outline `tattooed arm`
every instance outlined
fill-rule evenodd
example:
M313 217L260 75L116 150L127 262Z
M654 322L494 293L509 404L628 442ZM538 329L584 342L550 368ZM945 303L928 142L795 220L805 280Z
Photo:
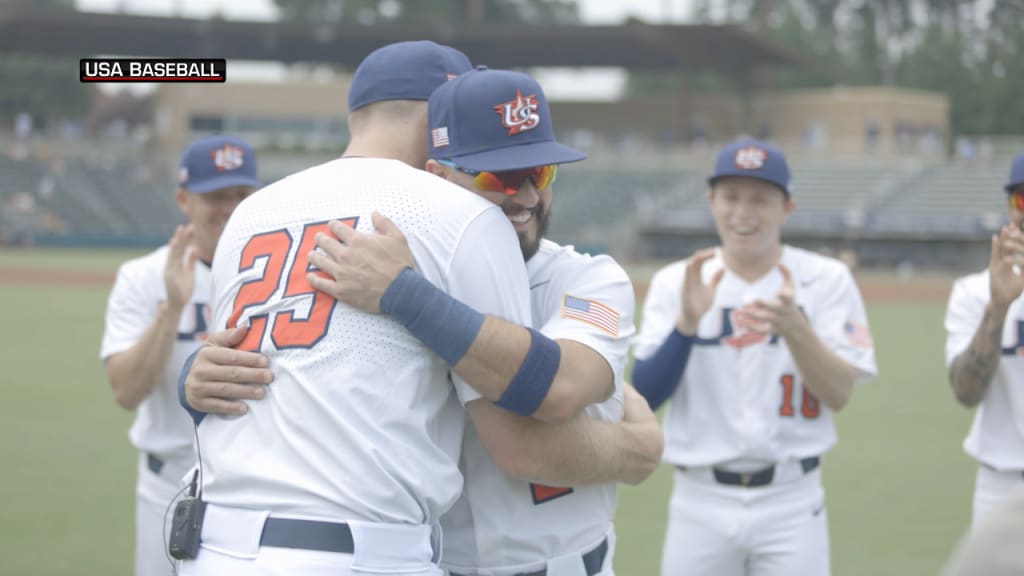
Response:
M1024 289L1024 277L1013 268L1024 263L1024 233L1016 226L1007 225L996 235L992 236L989 269L989 300L980 324L968 348L954 359L949 368L949 380L958 401L966 407L976 407L983 399L995 374L1001 356L1001 335L1009 307L1021 294Z
M966 407L975 407L982 401L994 376L1000 358L1002 329L1007 311L1005 307L997 306L990 302L986 307L982 321L968 348L955 359L949 369L949 379L958 401Z

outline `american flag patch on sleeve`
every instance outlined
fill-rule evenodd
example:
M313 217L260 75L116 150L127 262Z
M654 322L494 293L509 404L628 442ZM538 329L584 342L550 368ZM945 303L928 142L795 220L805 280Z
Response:
M873 342L868 328L864 325L848 322L844 324L844 333L849 343L854 346L864 348L869 348L873 347Z
M618 336L619 330L619 313L608 306L596 301L576 297L566 294L563 299L563 304L561 312L561 317L573 319L588 323L598 328L612 336Z
M448 130L446 126L444 127L434 128L431 132L433 148L448 146L450 142L449 141Z

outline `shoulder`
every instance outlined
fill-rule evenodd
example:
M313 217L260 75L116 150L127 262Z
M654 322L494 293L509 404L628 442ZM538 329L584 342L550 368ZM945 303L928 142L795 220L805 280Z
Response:
M628 275L618 262L608 255L593 255L577 252L572 245L564 246L543 238L536 254L527 263L527 269L532 284L545 281L553 277L571 278L580 283L597 279L608 282L630 282Z
M336 159L292 174L262 189L245 200L237 207L231 219L240 225L243 220L250 227L263 227L290 219L299 222L307 220L317 211L317 205L334 211L344 205L354 213L366 216L372 211L378 211L393 220L405 233L419 236L448 238L462 234L468 226L484 213L491 217L478 226L484 228L494 220L507 220L499 208L486 200L442 178L394 159L349 157ZM359 229L369 228L369 217L360 220Z
M118 269L115 282L110 294L110 303L122 303L132 301L142 301L154 299L162 299L164 295L164 285L163 276L168 250L168 246L163 246L149 253L122 263Z
M683 259L669 264L656 271L652 277L650 282L651 288L664 286L669 288L676 289L680 287L684 278L685 274L687 260Z
M954 283L951 295L952 299L970 297L984 299L989 298L990 288L989 284L990 280L988 269L982 271L964 276L957 279Z
M989 273L987 268L985 270L960 277L955 281L955 284L967 288L988 288L989 280Z
M443 178L399 161L388 159L364 158L336 161L339 165L352 160L357 171L366 172L366 180L379 182L381 173L387 173L387 183L381 193L397 195L395 199L404 198L410 208L435 215L444 215L448 217L460 214L467 219L471 219L483 212L490 212L505 219L504 215L496 205L476 194Z
M795 275L808 278L818 276L833 278L838 277L852 277L852 273L847 265L838 259L800 248L785 245L782 261L789 267L791 272Z
M118 276L136 277L148 275L158 271L161 275L167 259L168 246L164 245L144 255L126 261L120 265L118 272Z
M849 267L843 262L835 258L788 245L784 247L783 262L789 269L795 285L800 288L812 289L815 293L826 294L832 294L843 293L850 288L857 290L856 283Z

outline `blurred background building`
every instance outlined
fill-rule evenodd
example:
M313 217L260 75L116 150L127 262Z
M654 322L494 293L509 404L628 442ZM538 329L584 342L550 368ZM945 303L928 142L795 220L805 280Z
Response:
M263 0L254 15L235 14L238 4L213 2L215 13L196 14L197 2L167 1L162 12L146 0L110 1L104 12L65 0L0 0L0 242L15 245L154 245L165 241L179 220L172 193L178 152L192 138L213 132L233 132L259 148L263 175L267 182L337 156L347 143L346 92L352 68L372 49L396 40L430 38L462 48L477 64L527 69L548 88L559 138L588 152L591 159L560 171L550 236L557 241L631 260L677 258L717 241L703 195L716 148L744 134L772 140L792 158L797 209L785 232L786 242L853 258L865 267L981 268L987 260L989 234L1005 221L1004 181L1012 154L1024 151L1024 66L1021 4L988 0L949 2L858 0L660 0L663 17L592 23L582 17L592 0ZM227 84L169 84L138 87L81 85L76 78L78 59L100 55L228 58Z

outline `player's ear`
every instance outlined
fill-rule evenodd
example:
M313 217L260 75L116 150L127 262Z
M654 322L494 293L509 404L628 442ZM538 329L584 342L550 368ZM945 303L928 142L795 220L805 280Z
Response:
M451 180L448 176L450 172L447 167L433 159L428 159L425 166L427 172L438 176L447 180Z
M183 189L179 187L175 191L175 200L179 208L183 214L187 214L186 210L187 202L187 192Z
M792 213L796 206L795 202L790 195L786 194L784 198L784 211L787 216Z

